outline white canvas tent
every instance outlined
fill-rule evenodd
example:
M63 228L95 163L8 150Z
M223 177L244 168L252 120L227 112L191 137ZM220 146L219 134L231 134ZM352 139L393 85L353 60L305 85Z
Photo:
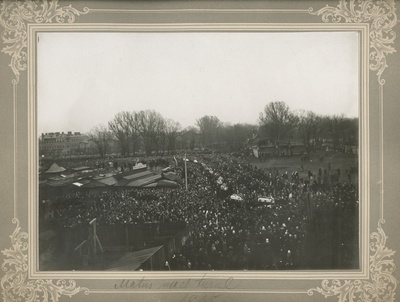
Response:
M59 173L65 171L66 169L57 165L56 163L53 163L51 166L45 173Z

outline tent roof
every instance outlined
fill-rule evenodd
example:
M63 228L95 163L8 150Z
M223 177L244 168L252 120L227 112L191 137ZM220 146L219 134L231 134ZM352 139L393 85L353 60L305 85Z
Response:
M138 163L132 168L144 168L148 167L144 164L139 162L140 163Z
M77 171L88 170L92 169L90 167L86 166L82 166L80 167L72 168L72 170Z
M103 187L107 185L103 183L102 183L99 181L95 180L91 180L90 182L84 184L84 187Z
M144 263L149 259L159 250L164 246L159 246L137 251L125 253L122 257L115 261L110 264L107 269L109 271L121 271L127 270L131 271L136 270Z
M127 186L140 187L145 186L149 184L157 181L161 179L162 178L161 175L153 175L142 179L136 180L133 181L128 184L127 185Z
M146 177L147 176L152 175L154 174L150 171L146 171L148 170L141 172L128 175L127 175L122 178L130 180L136 179L135 180Z
M110 186L114 185L118 183L118 180L114 177L109 177L101 179L96 179L98 182L106 185Z
M65 171L66 169L57 165L56 163L53 163L51 166L45 173L59 173Z
M156 182L143 186L146 188L153 188L157 187L158 184Z
M168 173L164 173L163 176L169 180L176 180L180 177L175 173L173 172L166 172Z
M143 163L140 163L136 164L136 165L132 167L132 171L135 172L140 171L138 172L143 171L147 170L147 165L141 164Z
M72 183L74 185L80 187L90 183L90 180L84 179L85 180L80 180L76 182Z
M161 187L176 187L178 186L176 182L169 180L162 180L158 182L158 186Z

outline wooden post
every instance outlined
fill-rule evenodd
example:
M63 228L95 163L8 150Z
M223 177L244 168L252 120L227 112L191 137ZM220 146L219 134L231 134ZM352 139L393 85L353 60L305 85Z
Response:
M91 225L93 229L92 228L93 234L93 241L94 255L94 259L97 260L97 242L96 237L97 239L96 228L96 218L94 218L89 224Z
M187 159L186 154L185 152L184 164L185 162L185 180L186 192L188 189L187 174L187 161L186 163Z

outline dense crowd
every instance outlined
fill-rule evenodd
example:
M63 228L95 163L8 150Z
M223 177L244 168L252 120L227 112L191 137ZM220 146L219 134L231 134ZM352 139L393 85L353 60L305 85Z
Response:
M96 217L99 224L130 224L154 222L185 222L190 229L190 236L186 239L186 244L169 259L168 268L173 270L252 269L289 269L304 268L304 254L310 230L324 231L320 238L335 231L326 226L322 218L333 214L340 218L340 229L344 238L351 236L345 232L358 232L354 225L354 219L358 212L358 204L357 187L350 181L339 181L338 172L330 167L314 175L309 173L307 177L300 177L298 172L264 171L249 164L239 157L226 154L211 154L196 157L187 162L188 180L189 188L186 192L183 177L177 189L162 188L109 191L96 195L80 192L68 194L52 200L44 201L47 205L42 212L44 220L52 220L65 227L70 227L87 222ZM184 176L184 161L181 155L178 160L177 172ZM170 158L152 164L164 165L171 162ZM233 200L232 195L238 196Z

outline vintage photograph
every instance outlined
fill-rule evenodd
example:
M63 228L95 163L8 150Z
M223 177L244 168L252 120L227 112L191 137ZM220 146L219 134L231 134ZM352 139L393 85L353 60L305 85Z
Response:
M359 149L360 71L359 33L350 31L324 32L203 32L40 32L37 43L37 68L38 214L38 266L40 271L224 271L342 270L359 269Z

